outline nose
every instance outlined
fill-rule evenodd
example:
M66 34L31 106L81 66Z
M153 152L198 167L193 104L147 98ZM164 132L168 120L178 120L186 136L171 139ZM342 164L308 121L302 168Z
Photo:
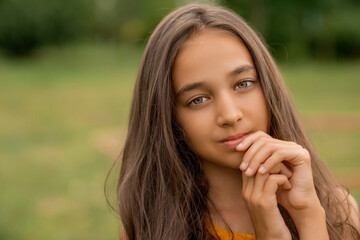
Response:
M239 104L236 100L238 100L231 94L222 94L222 95L218 97L216 107L217 114L216 117L216 121L219 126L230 126L241 120L243 117L243 113Z

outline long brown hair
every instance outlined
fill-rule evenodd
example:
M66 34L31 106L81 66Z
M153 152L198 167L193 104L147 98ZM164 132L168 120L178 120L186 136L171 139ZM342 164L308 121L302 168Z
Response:
M252 56L267 103L270 114L270 135L276 138L295 142L303 146L310 152L315 186L319 199L326 213L328 231L331 239L342 239L346 231L357 240L360 235L350 220L350 206L345 195L340 193L338 184L312 146L302 127L283 80L265 44L240 16L230 10L217 6L198 4L190 4L174 11L164 18L156 28L148 41L141 63L134 91L127 136L121 159L121 167L117 190L119 214L128 239L146 239L150 240L169 239L217 239L211 235L205 221L210 217L208 207L207 185L196 154L186 145L185 136L175 117L174 110L175 99L172 87L172 71L175 58L183 44L196 33L205 29L219 29L233 34L246 45ZM294 223L284 208L279 206L294 239L299 239Z

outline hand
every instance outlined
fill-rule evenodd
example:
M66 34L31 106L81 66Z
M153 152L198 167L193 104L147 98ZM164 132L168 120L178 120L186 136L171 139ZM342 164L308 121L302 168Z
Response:
M291 175L291 173L284 164L280 163L270 170L271 176L269 173L263 174L258 173L255 175L250 177L246 176L244 172L242 174L243 185L242 189L242 193L248 209L254 228L258 240L267 239L265 240L274 239L291 239L291 234L284 221L278 207L277 203L276 192L280 189L290 189L291 185L288 179Z
M266 174L279 163L283 163L291 170L292 175L289 181L292 187L288 190L280 189L277 193L277 198L279 203L284 206L292 217L296 217L300 211L310 209L316 206L321 206L317 196L313 182L310 157L308 151L301 146L293 142L279 140L273 138L264 132L258 131L246 137L236 148L239 151L247 151L244 155L240 169L244 171L247 177L251 177L258 172L258 174Z

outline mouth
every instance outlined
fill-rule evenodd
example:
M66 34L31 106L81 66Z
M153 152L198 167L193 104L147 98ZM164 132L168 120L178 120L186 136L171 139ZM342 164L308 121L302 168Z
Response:
M250 134L250 132L246 133L245 133L234 135L224 139L225 140L220 141L220 144L226 147L232 148L236 148L236 147L246 136Z

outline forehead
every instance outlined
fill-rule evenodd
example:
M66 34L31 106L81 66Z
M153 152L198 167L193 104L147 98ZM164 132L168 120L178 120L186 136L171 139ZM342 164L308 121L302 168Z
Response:
M175 60L173 71L173 84L175 89L181 87L180 85L195 81L202 81L215 78L220 79L236 68L245 65L249 65L254 66L251 54L241 40L233 34L220 30L202 30L190 38L181 48Z

